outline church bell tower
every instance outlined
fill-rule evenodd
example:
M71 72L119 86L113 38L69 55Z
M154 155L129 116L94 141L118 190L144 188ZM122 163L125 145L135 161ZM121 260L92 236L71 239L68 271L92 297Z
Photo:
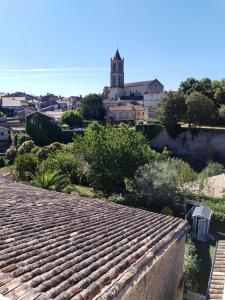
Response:
M110 83L110 87L113 88L124 88L124 58L122 59L119 53L118 48L113 59L111 57L111 64Z

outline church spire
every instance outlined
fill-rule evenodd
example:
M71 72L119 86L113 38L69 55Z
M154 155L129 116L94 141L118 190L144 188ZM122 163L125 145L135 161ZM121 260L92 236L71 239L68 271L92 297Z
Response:
M124 59L121 58L118 48L117 49L115 55L113 59L111 59L111 65L110 82L110 86L113 87L124 88Z
M122 60L119 52L118 47L114 57L114 60L119 59L117 60Z

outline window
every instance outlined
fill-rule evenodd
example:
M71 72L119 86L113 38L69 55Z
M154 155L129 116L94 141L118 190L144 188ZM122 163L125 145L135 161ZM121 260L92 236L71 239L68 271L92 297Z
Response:
M1 136L4 136L4 132L1 132Z

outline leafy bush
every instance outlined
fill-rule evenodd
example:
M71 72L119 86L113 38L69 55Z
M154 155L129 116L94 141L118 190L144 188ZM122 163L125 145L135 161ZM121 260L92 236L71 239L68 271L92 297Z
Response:
M197 176L196 172L192 169L188 163L180 159L171 159L170 161L170 165L172 169L176 171L176 179L177 183L180 188L184 192L186 183L191 183L197 180Z
M216 231L220 231L224 233L225 233L225 214L217 212L213 212L211 219L211 223L210 226L211 230Z
M21 146L18 149L18 154L21 155L26 153L30 153L31 151L35 146L34 142L32 140L28 140L28 141L23 142Z
M22 133L16 133L13 137L13 143L17 149L26 141L30 141L31 139L31 138L28 134Z
M198 285L196 277L196 276L198 269L198 260L195 247L193 243L189 238L185 246L185 250L184 269L184 286L189 289L191 289L196 292Z
M67 175L61 175L58 170L56 170L52 172L51 171L43 172L44 173L40 172L40 171L35 174L31 173L30 175L29 173L31 180L31 184L34 186L45 189L53 191L63 191L70 183L70 181Z
M119 194L115 194L111 195L109 198L108 196L108 201L113 202L120 204L122 204L126 202L126 199L123 195Z
M173 212L171 208L166 206L167 207L165 207L162 209L161 214L169 216L173 216Z
M199 179L206 179L206 178L222 174L223 173L225 173L225 170L224 165L220 164L215 162L216 163L209 163L202 171L199 175Z
M38 161L35 155L28 153L21 155L16 158L14 164L14 175L15 179L25 181L29 180L29 175L27 174L34 174L36 171L38 167Z
M15 159L17 156L17 152L15 148L16 147L12 147L12 146L8 149L7 150L5 156L5 162L7 166L10 165L12 165L13 164Z
M40 151L41 147L37 146L34 146L36 147L32 148L31 153L35 155L38 155L36 154Z
M153 162L140 167L138 169L135 174L133 181L133 186L135 193L139 196L144 197L147 206L152 206L159 208L172 203L175 201L178 191L176 179L177 176L176 171L171 168L169 162Z
M64 145L63 144L58 142L55 142L51 144L47 147L49 147L49 151L53 153L57 152L58 151L62 151L64 149Z
M64 148L64 144L62 144L58 142L55 142L49 145L50 146L45 146L41 148L35 150L35 154L36 154L39 160L43 160L47 159L49 155L54 154L57 152L62 151Z
M49 155L47 159L42 162L40 166L40 171L44 173L45 172L52 171L56 170L56 169L60 171L60 174L66 174L70 179L72 183L80 183L80 182L84 183L85 181L85 168L81 161L78 161L75 156L71 153L64 151L62 151L55 154L53 154Z
M40 148L39 152L38 150L36 154L39 160L43 160L47 159L48 156L51 152L49 148L49 146L45 146L41 148Z
M91 124L85 132L84 136L77 137L74 143L74 152L77 157L88 164L90 167L90 173L89 180L91 185L97 189L107 192L120 191L124 186L124 179L133 177L136 170L139 166L144 164L157 157L155 151L151 150L144 136L140 133L130 129L128 126L123 124L117 127L109 125L104 127L96 124Z
M213 212L216 212L225 214L225 204L209 204L211 203L207 204L207 206L213 210Z
M5 167L5 161L4 157L0 156L0 168Z

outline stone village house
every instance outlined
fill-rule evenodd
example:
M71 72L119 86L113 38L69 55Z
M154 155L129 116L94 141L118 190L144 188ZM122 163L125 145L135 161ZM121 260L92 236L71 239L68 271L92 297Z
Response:
M130 121L147 120L148 118L148 110L142 105L134 105L129 103L125 104L121 103L120 105L112 106L111 105L108 109L108 115L116 122Z
M189 228L187 222L181 219L94 199L90 199L44 190L31 186L0 179L0 211L1 215L0 222L0 299L9 300L92 300L181 300L183 295L181 279L182 280L184 254L185 235Z

